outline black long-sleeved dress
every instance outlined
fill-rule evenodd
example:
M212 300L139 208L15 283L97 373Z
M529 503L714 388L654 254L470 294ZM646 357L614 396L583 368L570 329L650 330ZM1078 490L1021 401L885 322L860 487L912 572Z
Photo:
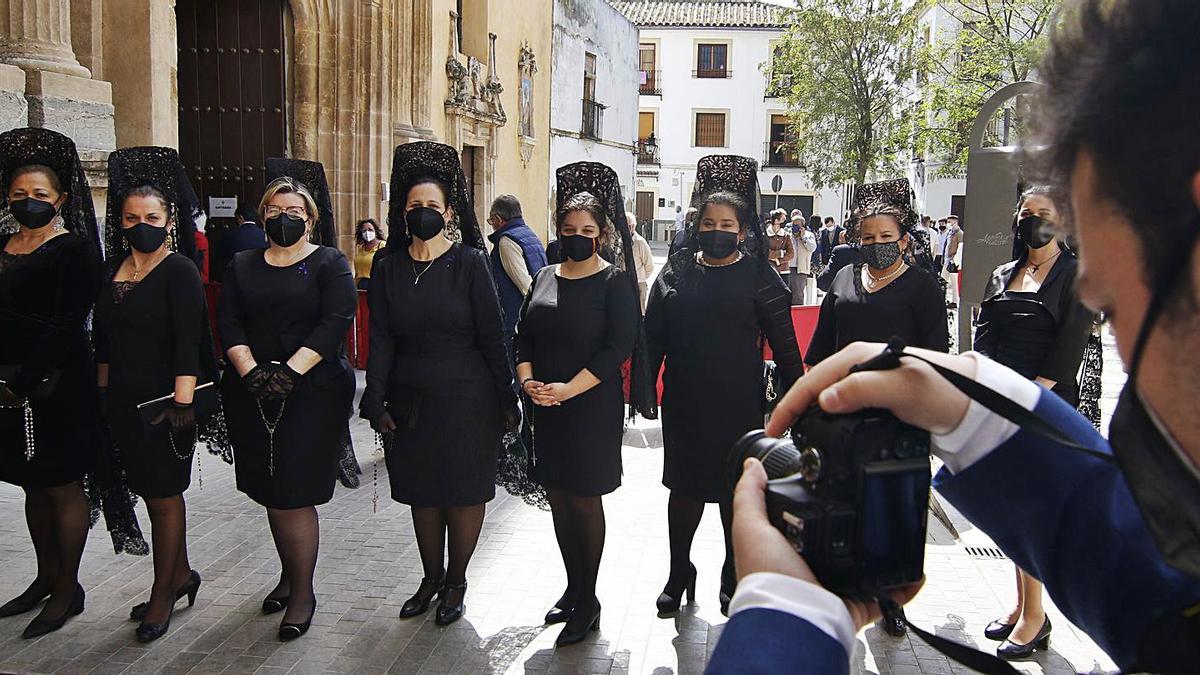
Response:
M777 366L782 371L785 388L804 373L790 313L791 295L775 272L749 257L727 267L706 267L697 263L689 250L670 258L651 290L646 315L646 330L652 373L665 361L663 403L664 466L663 485L698 501L721 502L731 497L729 454L734 443L745 433L762 426L764 415L763 338L770 343Z
M936 279L918 267L910 267L886 286L873 293L866 292L861 282L861 263L847 266L838 272L822 304L817 326L807 351L805 362L813 366L855 341L887 342L893 337L899 337L909 346L945 352L949 349L948 321L943 291Z
M516 397L499 304L485 252L455 243L447 252L431 263L413 261L407 247L397 247L387 258L375 260L369 294L370 316L370 349L366 387L360 407L362 417L373 420L388 411L397 426L385 451L393 500L414 506L443 508L486 503L494 497L498 455L503 434L503 409L516 410Z
M357 297L350 266L344 255L335 248L321 246L303 259L286 267L275 267L266 262L263 250L245 251L236 255L226 272L219 301L219 321L222 343L226 349L240 345L249 346L256 363L285 362L303 346L317 352L323 359L300 378L284 405L271 445L264 416L273 423L279 414L278 407L268 403L260 407L247 391L235 368L226 368L221 383L223 405L234 453L238 489L268 508L286 509L323 504L332 499L338 459L347 430L356 382L345 353L345 339L355 313Z
M19 380L36 383L58 372L58 381L48 398L31 398L35 447L33 457L27 460L24 414L21 408L0 408L0 480L24 487L54 487L78 480L93 467L103 441L98 405L95 368L87 331L87 318L95 300L101 274L100 258L91 243L72 233L55 236L29 255L14 255L2 252L11 235L0 236L0 366L16 366Z
M586 278L568 279L557 276L558 265L549 265L538 272L522 309L515 339L516 363L531 362L535 380L546 383L567 383L585 368L601 381L596 387L555 407L532 406L528 412L533 433L534 478L546 488L581 496L596 496L610 493L620 486L624 399L620 369L633 350L641 317L639 293L628 276L612 265Z
M1027 253L1017 260L997 267L988 282L976 325L975 350L1031 379L1041 376L1056 382L1053 391L1073 406L1078 405L1079 393L1078 372L1095 317L1077 299L1073 286L1078 261L1065 251L1054 264L1037 292L1023 292L1007 290L1013 277L1026 262Z
M183 493L190 483L192 438L172 439L166 422L146 434L137 409L137 404L173 393L176 376L197 376L197 385L213 380L214 372L201 373L201 337L207 316L204 292L197 268L187 257L172 252L138 282L113 282L120 260L109 266L96 303L94 329L97 362L108 364L108 420L112 438L120 453L131 490L144 498L165 498Z

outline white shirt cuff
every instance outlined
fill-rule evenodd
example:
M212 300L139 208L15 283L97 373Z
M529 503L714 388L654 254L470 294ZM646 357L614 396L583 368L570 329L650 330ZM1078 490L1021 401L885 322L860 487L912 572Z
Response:
M762 572L748 575L739 581L730 606L730 616L746 610L758 608L774 610L789 614L808 622L840 643L848 656L854 653L856 629L843 600L819 585L782 574Z
M1017 426L972 400L964 417L956 428L945 434L933 434L931 440L934 453L943 461L950 472L956 474L965 470L1007 441L1019 430ZM1043 390L1040 386L1008 368L999 364L976 352L968 352L963 355L976 361L975 381L995 391L1030 411L1034 409Z

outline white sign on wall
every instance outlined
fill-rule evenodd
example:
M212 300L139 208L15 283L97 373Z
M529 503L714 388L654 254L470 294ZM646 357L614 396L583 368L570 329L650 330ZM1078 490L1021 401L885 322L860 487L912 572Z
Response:
M215 218L231 218L235 216L238 201L237 197L209 197L209 211L208 216Z

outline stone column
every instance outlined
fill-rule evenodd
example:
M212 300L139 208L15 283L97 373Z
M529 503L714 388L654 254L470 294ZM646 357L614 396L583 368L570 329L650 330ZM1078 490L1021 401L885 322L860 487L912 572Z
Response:
M433 21L431 0L414 0L412 19L412 31L411 52L413 56L412 64L411 105L411 115L412 125L422 138L434 139L434 135L431 128L432 116L430 97L430 90L433 61Z
M396 14L392 28L392 46L394 76L391 80L392 94L393 129L395 145L410 139L421 137L413 127L412 103L414 74L414 46L409 42L413 33L413 0L400 0L396 5Z
M45 71L86 78L90 78L90 72L79 64L72 49L71 36L71 13L69 0L0 0L0 62L18 66L27 71Z

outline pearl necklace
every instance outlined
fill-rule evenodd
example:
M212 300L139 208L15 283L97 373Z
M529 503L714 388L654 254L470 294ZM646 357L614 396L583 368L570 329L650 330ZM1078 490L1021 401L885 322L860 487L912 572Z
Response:
M696 263L702 266L712 268L718 268L727 267L737 263L744 258L744 254L739 250L735 259L727 263L717 264L710 263L704 259L703 252L697 252L695 255Z
M898 268L891 273L881 277L875 277L871 272L869 266L864 266L864 270L868 279L867 287L871 289L874 289L880 284L893 278L906 268L906 264L901 264Z

